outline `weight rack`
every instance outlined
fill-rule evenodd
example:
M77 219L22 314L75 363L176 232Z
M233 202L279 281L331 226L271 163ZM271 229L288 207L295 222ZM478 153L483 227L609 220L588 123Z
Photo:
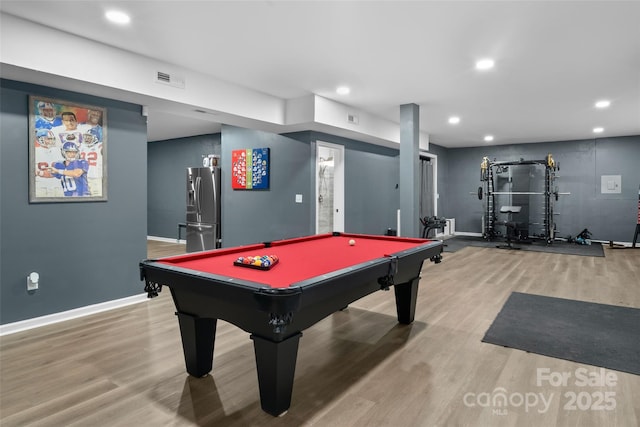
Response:
M496 222L495 195L515 194L522 195L544 195L544 238L547 244L553 243L555 236L555 226L553 208L553 199L558 200L559 195L566 195L571 193L560 193L557 187L554 188L555 177L555 173L559 168L559 164L555 162L550 152L545 159L539 160L499 161L491 160L487 157L484 157L481 164L481 174L480 179L483 185L478 188L478 197L481 201L486 196L486 202L484 207L485 213L485 221L483 233L483 237L488 240L493 240L498 234L495 229ZM494 168L503 168L509 166L518 166L520 165L541 165L545 167L544 192L498 192L494 191Z

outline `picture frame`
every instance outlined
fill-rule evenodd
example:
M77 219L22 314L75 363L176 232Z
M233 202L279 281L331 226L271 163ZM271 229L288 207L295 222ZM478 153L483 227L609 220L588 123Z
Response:
M231 181L233 190L268 190L270 178L270 148L256 148L252 149L246 149L232 150Z
M79 104L62 100L29 95L29 203L71 202L107 201L107 109L103 107Z

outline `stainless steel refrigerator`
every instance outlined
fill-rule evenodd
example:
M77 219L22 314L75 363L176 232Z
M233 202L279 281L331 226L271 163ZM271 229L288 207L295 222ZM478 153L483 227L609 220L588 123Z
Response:
M213 249L221 247L221 189L220 178L221 172L219 167L199 167L195 168L187 168L187 202L186 225L186 252L193 252Z

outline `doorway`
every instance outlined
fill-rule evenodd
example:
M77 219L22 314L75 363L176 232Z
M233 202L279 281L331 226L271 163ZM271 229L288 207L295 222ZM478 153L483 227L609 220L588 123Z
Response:
M316 197L316 233L318 234L336 231L340 232L344 232L344 146L318 141L316 143L315 179Z
M423 151L420 155L420 200L419 217L421 218L434 216L438 215L437 175L437 156Z

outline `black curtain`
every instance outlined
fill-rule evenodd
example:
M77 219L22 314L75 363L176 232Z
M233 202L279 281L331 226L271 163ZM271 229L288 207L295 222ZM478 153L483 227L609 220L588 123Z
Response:
M434 194L433 171L433 166L431 163L431 159L427 157L420 157L420 214L419 212L420 218L435 216L434 207Z

